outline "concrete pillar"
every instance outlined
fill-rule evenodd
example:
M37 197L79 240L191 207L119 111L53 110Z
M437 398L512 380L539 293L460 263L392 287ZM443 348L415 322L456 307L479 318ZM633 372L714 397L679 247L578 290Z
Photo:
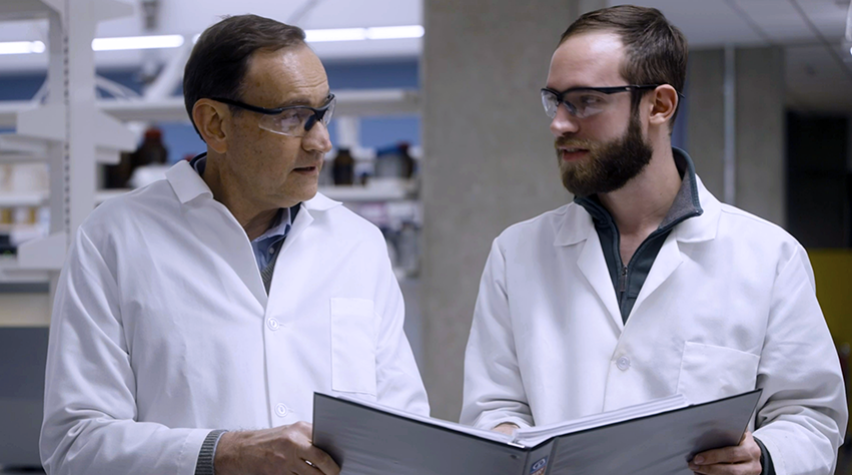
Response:
M424 2L423 115L424 158L422 167L424 219L422 294L424 360L421 369L431 402L433 416L457 421L461 405L464 352L481 274L492 240L507 226L562 205L571 199L558 178L556 158L547 118L540 103L539 89L545 85L550 58L562 33L580 11L607 6L605 0L533 0L522 2L514 0L428 0Z
M736 153L736 180L734 205L782 226L786 223L786 192L784 72L783 49L776 47L737 48L735 63L736 125L735 131ZM723 173L724 143L724 83L725 71L724 50L716 49L691 52L689 60L689 113L687 119L687 149L696 163L696 170L710 191L721 200L724 195Z
M686 121L687 129L687 150L695 164L696 172L710 192L722 201L724 194L724 104L723 86L724 80L724 51L720 49L691 51L688 63L688 84L687 91L689 107L687 114L676 119Z
M736 154L737 158L736 206L782 226L786 225L786 171L785 148L785 74L783 50L779 47L738 49L736 54L737 126Z

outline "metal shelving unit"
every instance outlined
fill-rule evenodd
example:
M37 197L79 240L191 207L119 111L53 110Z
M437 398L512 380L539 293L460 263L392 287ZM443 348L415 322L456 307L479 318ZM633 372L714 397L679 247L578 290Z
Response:
M361 117L385 115L418 114L420 110L420 96L418 91L405 89L377 89L375 90L346 90L334 91L338 100L336 116L354 116ZM148 121L179 122L188 120L182 97L172 97L156 100L140 99L104 99L94 101L98 108L113 118L123 121ZM0 127L15 127L17 114L35 107L30 101L0 101Z
M59 275L72 234L95 206L122 191L97 190L97 164L117 163L120 150L133 150L136 145L136 136L122 123L132 121L156 122L188 121L182 97L96 100L94 56L91 45L98 22L132 14L132 5L118 0L3 0L0 4L0 21L48 18L49 28L48 96L43 104L28 101L0 102L0 128L15 128L14 134L0 134L0 163L47 163L49 168L49 193L0 193L0 207L49 205L51 219L49 236L20 244L16 257L3 256L0 262L0 283L30 281L40 275L44 281ZM336 91L339 117L355 117L418 114L420 110L419 91L402 89ZM323 187L320 191L333 199L351 203L387 202L411 199L417 195L413 184L402 183L397 186L371 187Z
M96 107L94 57L91 45L98 22L132 14L132 5L115 0L4 0L0 5L0 21L47 18L49 26L48 96L43 104L17 103L15 109L3 108L3 126L14 126L15 133L0 135L0 162L43 162L48 164L50 189L49 198L40 193L0 195L0 201L11 203L41 204L47 199L51 214L50 232L47 237L28 241L19 247L17 256L0 258L0 282L54 281L64 261L67 248L74 231L95 206L96 163L117 163L119 151L135 147L135 137L125 126Z

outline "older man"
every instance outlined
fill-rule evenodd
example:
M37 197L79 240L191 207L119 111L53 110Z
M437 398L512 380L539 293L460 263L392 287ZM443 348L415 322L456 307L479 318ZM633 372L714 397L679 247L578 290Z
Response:
M685 37L655 9L619 6L585 14L567 29L553 55L542 100L548 116L563 185L575 195L575 202L511 227L495 240L483 275L466 356L462 422L505 432L517 426L549 424L681 393L694 404L762 387L756 417L739 445L697 454L682 470L711 475L832 474L847 422L846 398L838 358L815 296L813 274L804 248L779 227L719 201L702 185L686 152L671 148L670 133L686 74L687 48Z
M50 474L261 474L336 475L340 469L328 455L311 445L312 392L347 394L425 415L429 413L426 395L403 328L404 306L380 230L316 191L324 154L332 147L326 127L336 105L321 62L305 43L302 29L248 14L223 20L202 33L185 68L184 89L187 110L198 133L207 144L207 153L169 169L166 179L99 206L77 232L58 286L51 323L41 450L43 464Z

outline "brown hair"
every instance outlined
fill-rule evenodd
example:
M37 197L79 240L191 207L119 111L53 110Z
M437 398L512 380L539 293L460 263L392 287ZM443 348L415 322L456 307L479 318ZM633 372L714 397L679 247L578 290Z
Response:
M258 50L273 51L295 46L305 45L305 32L300 28L255 15L241 15L227 17L205 30L200 36L194 47L185 67L183 86L185 107L195 128L192 112L194 105L199 99L217 97L235 100L239 100L242 93L242 82L248 68L248 62L252 54Z
M669 22L658 9L628 5L620 5L586 13L569 26L560 39L560 45L572 36L592 32L613 32L619 36L625 48L625 60L621 66L621 75L631 84L641 85L652 84L669 84L682 95L687 71L688 49L687 40L681 31ZM634 95L634 107L638 106L639 95ZM671 119L670 125L674 123L677 114L677 110Z

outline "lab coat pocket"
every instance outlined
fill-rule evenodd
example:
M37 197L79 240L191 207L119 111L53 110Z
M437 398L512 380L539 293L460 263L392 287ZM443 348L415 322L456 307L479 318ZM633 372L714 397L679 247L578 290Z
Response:
M334 391L365 394L376 396L376 364L375 360L377 333L375 328L374 307L372 299L332 298L330 302L331 327L332 375L332 387Z
M679 393L683 394L691 404L695 404L734 395L751 390L755 388L759 360L759 356L734 349L691 342L686 342L684 348L677 388Z

